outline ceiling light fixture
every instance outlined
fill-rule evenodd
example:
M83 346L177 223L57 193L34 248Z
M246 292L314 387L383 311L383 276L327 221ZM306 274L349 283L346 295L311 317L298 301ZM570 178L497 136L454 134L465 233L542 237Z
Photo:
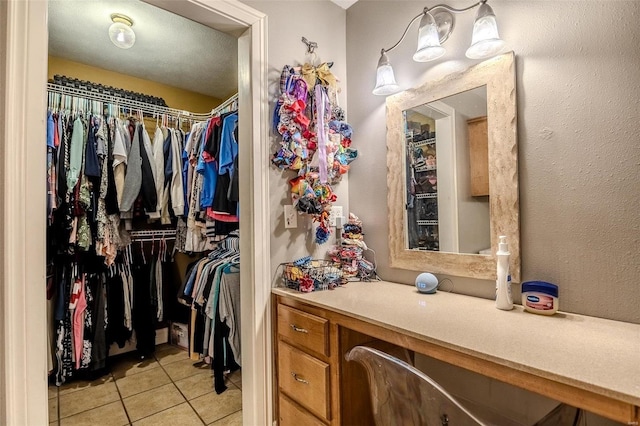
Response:
M113 44L118 47L124 49L129 49L134 45L136 38L134 31L132 30L133 20L125 15L115 13L111 15L111 19L113 22L109 28L109 37Z
M378 63L376 85L372 93L376 95L388 95L398 92L400 88L395 79L393 70L386 53L396 48L405 38L409 29L414 22L421 18L418 31L417 49L413 56L415 62L425 62L437 59L445 54L445 49L441 46L449 37L453 30L455 21L452 13L460 13L479 6L474 23L471 45L466 52L467 57L473 59L482 59L497 55L504 48L505 42L499 38L495 16L491 7L487 4L487 0L482 0L466 8L457 9L442 3L431 8L425 7L422 12L411 20L407 26L399 41L390 48L381 50L381 56Z

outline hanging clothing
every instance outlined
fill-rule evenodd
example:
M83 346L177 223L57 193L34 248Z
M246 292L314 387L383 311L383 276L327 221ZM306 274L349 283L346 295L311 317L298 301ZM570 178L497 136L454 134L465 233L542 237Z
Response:
M73 123L73 130L69 147L69 164L67 176L67 191L71 191L77 184L80 174L82 166L85 137L84 139L85 130L82 121L78 116Z
M220 289L219 312L220 320L229 327L229 333L228 340L233 352L233 356L236 362L241 366L240 332L241 328L240 317L240 276L238 272L232 272L232 268L226 269L221 278Z
M163 142L164 142L163 134L160 128L156 126L152 148L152 154L155 167L155 173L154 178L155 180L157 204L155 212L148 212L151 219L160 219L164 200L164 184L165 180L164 167Z
M179 131L174 129L170 129L171 139L171 147L172 171L170 197L173 209L173 213L177 216L182 216L184 213L184 205L183 184L184 186L181 163L182 165L182 152L183 148L182 143L183 134Z
M124 192L125 179L128 157L128 150L125 146L124 127L122 121L118 119L114 119L113 122L114 133L113 156L113 165L112 163L114 177L115 187L117 195L117 200L119 208L122 209L122 200Z
M128 212L132 210L133 204L139 193L142 186L142 158L141 147L140 128L136 127L130 150L127 156L127 167L121 199L119 203L121 212Z
M141 357L146 358L150 357L155 351L155 338L156 310L151 301L150 274L151 271L150 264L138 261L132 265L133 287L133 305L132 310L133 328L136 334L136 348Z
M143 124L137 125L138 142L140 145L140 153L142 160L141 193L145 212L156 212L157 200L155 178L155 162L151 162L153 161L150 139Z
M197 312L193 338L191 346L203 356L213 358L214 380L214 389L219 393L226 389L223 373L226 370L234 370L239 368L241 352L240 348L239 323L240 314L239 307L239 238L237 233L233 233L220 242L217 247L206 257L196 262L188 269L179 297Z
M47 230L48 292L53 310L52 331L55 382L59 385L69 380L106 367L109 347L113 342L122 348L135 332L138 354L148 358L155 349L155 329L159 321L170 321L178 303L168 264L166 241L153 242L149 245L132 243L129 230L144 225L144 229L160 224L177 226L175 249L186 249L187 220L193 228L188 250L201 251L211 249L205 234L205 210L199 206L205 177L194 171L206 141L208 122L194 123L197 133L157 127L152 141L143 123L133 118L125 120L110 115L112 108L98 108L99 113L58 111L50 106L46 117L47 175ZM203 328L212 329L214 325L210 316L203 315ZM195 204L193 217L188 209L192 200Z

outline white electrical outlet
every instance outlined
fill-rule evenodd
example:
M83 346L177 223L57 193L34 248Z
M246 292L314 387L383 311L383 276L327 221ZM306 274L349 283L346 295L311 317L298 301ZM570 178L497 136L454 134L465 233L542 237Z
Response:
M338 217L342 217L343 215L343 207L341 206L332 206L330 212L329 218L329 222L331 227L335 227L336 225L336 218Z
M285 205L284 210L285 228L297 228L297 214L296 210L293 205Z

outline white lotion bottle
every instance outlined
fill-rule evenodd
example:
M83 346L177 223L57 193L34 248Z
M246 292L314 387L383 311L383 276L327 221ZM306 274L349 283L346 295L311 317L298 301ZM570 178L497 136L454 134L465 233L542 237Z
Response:
M511 288L511 278L509 274L509 258L510 254L506 240L506 236L500 236L499 241L498 250L496 254L497 260L496 300L496 308L503 310L513 310L513 302Z

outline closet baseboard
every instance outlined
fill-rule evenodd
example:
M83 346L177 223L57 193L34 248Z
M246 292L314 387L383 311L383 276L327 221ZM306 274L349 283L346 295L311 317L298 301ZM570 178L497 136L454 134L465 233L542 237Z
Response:
M130 340L126 342L124 346L121 349L117 344L113 343L109 349L109 357L113 356L131 352L136 350L136 337L134 331ZM164 344L169 342L169 331L168 327L164 327L156 330L155 342L156 346L159 345Z

